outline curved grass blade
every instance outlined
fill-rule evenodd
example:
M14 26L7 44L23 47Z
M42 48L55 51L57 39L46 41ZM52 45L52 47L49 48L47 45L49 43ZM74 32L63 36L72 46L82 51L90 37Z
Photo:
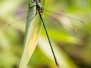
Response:
M30 22L30 17L27 17L26 29L25 33L24 46L25 46L24 50L20 64L20 67L18 68L25 68L27 66L28 62L34 51L36 47L39 35L40 34L41 24L39 20L40 18L37 17L35 18L31 21ZM31 13L29 8L28 11L28 15ZM47 0L43 1L43 4L45 4L45 1ZM37 11L33 9L33 11L31 12L33 12ZM36 20L37 20L37 21L36 22ZM38 23L38 21L39 21L39 22ZM28 24L28 25L27 26L27 24Z

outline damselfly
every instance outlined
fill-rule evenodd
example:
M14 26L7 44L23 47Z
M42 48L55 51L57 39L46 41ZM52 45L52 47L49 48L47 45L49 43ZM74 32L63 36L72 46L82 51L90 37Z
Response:
M43 13L43 8L41 4L41 0L35 0L32 2L37 4L35 5L36 7L36 13L37 15L37 11L39 15L41 20L46 33L50 46L54 57L55 62L58 67L59 68L59 65L56 58L52 45L47 31L44 21L42 17L41 13ZM33 5L31 8L30 6L30 9L34 7ZM35 14L35 16L36 16L36 15Z
M62 17L70 18L71 20L74 20L83 23L83 24L86 24L82 21L81 20L71 17L65 15L66 15L58 13L43 8L41 4L41 0L34 0L31 2L34 3L35 5L32 6L31 8L29 3L29 10L31 10L33 8L36 7L36 12L35 15L30 19L30 22L38 13L41 20L47 36L53 54L55 62L58 67L59 68L59 64L58 63L46 28L45 23L42 17L42 13L45 13L47 16L54 21L52 23L54 24L57 25L58 28L62 28L63 25L63 28L66 28L64 30L67 31L67 34L68 32L73 34L77 34L77 32L73 29L67 25L61 22L60 24L60 20L56 18L55 16L50 16L50 14L47 14L50 13L60 17L62 16ZM23 19L24 18L30 17L32 14L31 12L28 16L22 18ZM21 12L17 12L15 15L19 14L19 13L21 13ZM9 24L9 26L13 23ZM48 12L48 13L47 12ZM69 31L70 31L70 32Z

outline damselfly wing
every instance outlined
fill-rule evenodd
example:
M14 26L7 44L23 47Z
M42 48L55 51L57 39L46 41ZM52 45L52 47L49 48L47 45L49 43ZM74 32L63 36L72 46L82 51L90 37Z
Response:
M45 17L44 16L44 20L47 22L45 23L47 26L47 28L51 28L52 27L56 29L58 29L68 34L69 35L77 37L78 36L80 31L76 28L78 28L81 29L79 28L83 29L83 28L79 26L83 26L84 28L85 22L79 19L69 16L65 15L64 13L56 12L49 10L45 9L41 9L41 11L44 11L40 13L43 13ZM23 11L20 10L16 12L15 11L14 18L17 17L18 20L9 24L9 26L17 22L25 20L28 18L30 18L30 22L34 17L35 16L33 13L29 13L31 14L27 15L27 10L21 10ZM34 8L32 8L28 10L31 12L32 10ZM29 3L28 6L30 6Z

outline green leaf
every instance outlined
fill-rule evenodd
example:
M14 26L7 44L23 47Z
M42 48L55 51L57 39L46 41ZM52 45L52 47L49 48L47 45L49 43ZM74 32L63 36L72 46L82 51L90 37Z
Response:
M39 35L40 34L41 26L40 18L37 16L31 21L30 22L30 17L27 18L26 30L25 33L24 46L25 46L24 50L20 64L20 67L18 68L25 68L27 65L29 61L29 60L31 57L36 47ZM30 8L28 8L28 15L32 13L36 12L35 8L31 11L30 12ZM43 6L45 3L45 1L43 1ZM30 2L32 1L28 2L31 4ZM34 15L34 14L33 13L33 15Z

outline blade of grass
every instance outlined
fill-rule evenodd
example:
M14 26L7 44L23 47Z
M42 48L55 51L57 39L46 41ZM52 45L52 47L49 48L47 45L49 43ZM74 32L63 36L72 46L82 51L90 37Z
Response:
M39 17L35 17L32 21L29 21L29 18L27 19L27 24L26 25L28 25L26 26L26 31L25 32L24 46L25 46L24 51L23 53L19 68L25 68L26 67L29 61L29 59L30 59L35 49L36 48L37 42L38 41L38 37L39 37L40 31L41 30L41 22L39 20L40 18ZM33 11L30 12L28 9L28 14L30 14L30 13L33 12L33 13L37 11L33 9ZM47 0L43 1L43 6L45 4L45 2ZM29 3L32 2L31 1ZM29 8L28 8L29 9Z

